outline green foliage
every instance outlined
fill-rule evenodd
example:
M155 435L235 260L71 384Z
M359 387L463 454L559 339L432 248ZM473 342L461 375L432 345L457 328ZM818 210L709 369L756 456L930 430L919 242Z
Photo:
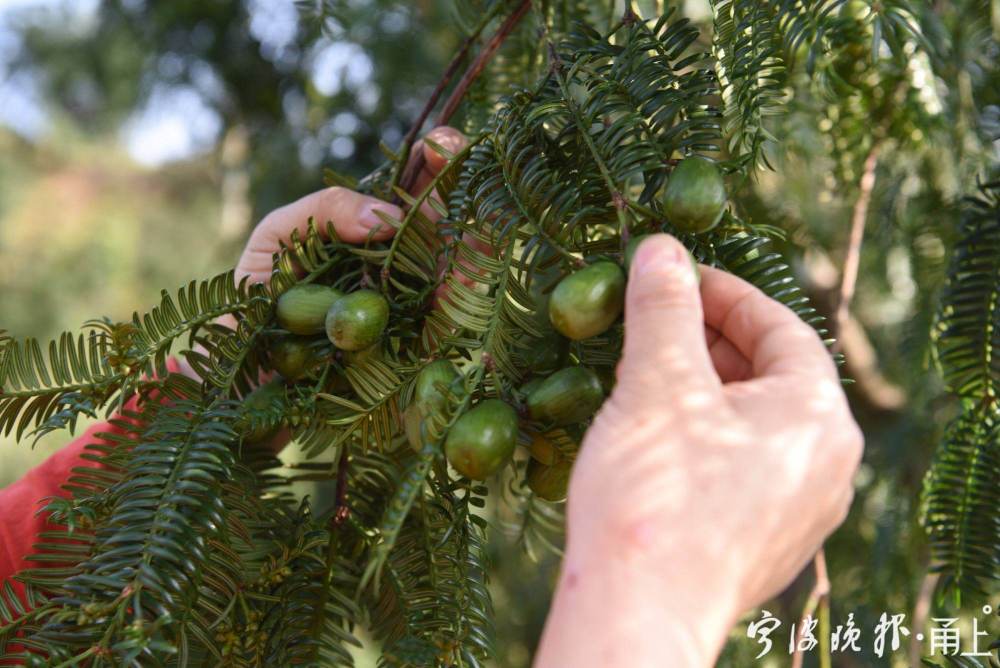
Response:
M33 567L18 576L26 593L0 589L0 659L20 658L38 665L345 665L364 630L379 644L382 666L481 666L497 656L484 508L495 503L505 528L536 559L562 548L563 506L541 500L524 482L527 460L518 456L493 485L474 483L450 470L441 452L449 431L469 408L489 399L524 405L523 383L535 374L524 354L549 333L540 287L597 262L622 263L629 239L659 230L676 234L700 262L730 271L759 287L825 334L821 317L782 252L790 246L742 188L773 164L791 112L804 109L830 123L832 180L853 187L859 154L912 147L912 129L943 132L919 99L911 68L931 61L923 29L930 15L894 1L877 3L719 0L713 3L711 42L673 6L653 20L606 12L614 3L539 2L471 90L463 122L472 139L441 172L418 193L394 187L406 149L356 184L360 190L402 202L405 213L382 220L397 231L391 242L348 246L325 221L315 221L276 255L269 287L235 284L231 273L188 286L130 322L91 321L83 335L63 335L49 346L0 336L0 430L21 437L74 428L79 417L117 411L112 432L90 447L91 467L76 470L69 499L50 499L46 510L61 529L43 533ZM985 592L998 577L997 491L996 331L1000 287L1000 187L989 183L967 207L935 332L936 355L946 383L962 403L926 479L924 518L939 569L956 592ZM309 343L317 364L284 384L264 416L247 405L247 395L273 364L268 347L285 333L274 320L275 301L303 283L377 291L389 304L389 323L377 350L345 354L320 338ZM731 200L719 226L703 234L682 234L663 211L660 196L678 161L693 154L715 160L725 173ZM462 370L420 423L419 452L407 445L402 418L422 369L443 358ZM619 320L598 336L568 343L567 363L590 366L601 380L613 377L624 333ZM240 428L259 420L288 427L307 460L286 466L245 442ZM466 35L499 22L517 3L457 3L453 19ZM354 5L330 1L309 4L329 20L356 19ZM178 351L203 382L167 370L167 357ZM304 480L320 485L320 496L299 501L287 486ZM579 441L561 432L556 448L570 459ZM892 172L910 178L921 169L903 163ZM235 319L234 330L215 322L223 315ZM331 173L333 183L355 183Z
M989 583L1000 577L997 566L1000 549L1000 532L990 519L1000 507L1000 444L997 432L997 386L1000 370L996 358L1000 337L997 331L1000 315L1000 182L982 184L979 196L968 198L958 241L955 248L937 327L937 359L948 388L961 399L961 415L951 424L925 482L924 523L929 531L937 567L945 575L946 588L960 601L962 592L985 596Z

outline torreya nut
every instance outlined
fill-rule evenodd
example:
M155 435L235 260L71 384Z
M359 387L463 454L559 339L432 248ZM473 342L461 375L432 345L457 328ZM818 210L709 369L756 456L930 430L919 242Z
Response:
M455 390L454 385L461 377L456 367L450 360L441 359L430 363L421 370L416 379L413 399L403 414L403 424L407 439L413 449L419 451L423 444L421 428L429 415L439 414L447 408L448 393Z
M326 315L325 324L327 336L337 348L347 351L357 351L370 347L380 339L388 323L389 315L389 304L383 296L371 290L361 290L343 296L331 305Z
M526 369L534 373L549 373L561 367L565 364L568 351L568 343L566 339L554 331L551 331L541 338L527 338L520 346L520 356L524 361Z
M528 431L528 449L531 457L536 460L546 465L551 465L562 458L559 448L552 438L552 432Z
M572 462L568 460L559 461L552 465L546 465L532 458L528 463L526 473L526 481L529 488L535 495L544 500L552 502L562 501L566 498L572 469Z
M461 474L473 480L484 480L500 470L510 460L516 445L518 430L518 419L516 411L509 405L498 399L486 399L460 417L450 429L445 444L445 455L450 465Z
M414 401L425 413L429 411L440 411L446 407L447 401L448 388L460 375L456 367L450 360L441 359L430 363L419 372L416 379L414 393Z
M288 380L295 381L306 375L317 364L317 355L310 339L299 337L284 337L275 342L270 349L271 367Z
M584 430L578 428L570 427L559 428L542 431L529 428L523 432L527 439L526 444L531 457L541 463L550 466L558 462L573 456L579 449Z
M625 293L625 276L620 267L612 261L600 261L575 272L562 280L554 290L549 302L549 319L556 331L572 340L581 340L603 334L622 313Z
M560 370L547 378L527 396L526 404L529 416L532 420L557 426L568 425L590 419L604 401L604 391L599 378L593 371L585 367L576 366Z
M721 219L725 209L727 197L724 179L715 163L698 156L693 156L681 160L670 174L663 196L663 206L668 220L676 229L689 233L699 233L708 231L717 225Z
M299 284L289 289L278 298L276 312L278 324L287 331L301 335L317 334L323 332L327 313L331 305L344 294L333 287L313 284Z
M411 403L403 412L403 426L406 437L409 444L413 450L419 452L423 446L423 440L421 432L421 428L423 421L423 416L421 411L415 403Z
M631 237L626 245L624 255L624 261L625 271L629 273L636 252L642 241L652 235L645 234ZM693 254L688 250L688 256L694 271L696 279L699 283L701 278L699 265Z

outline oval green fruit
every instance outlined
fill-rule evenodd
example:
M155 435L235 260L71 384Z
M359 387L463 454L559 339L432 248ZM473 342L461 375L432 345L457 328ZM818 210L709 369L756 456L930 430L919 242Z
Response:
M518 420L515 410L504 402L496 399L486 399L461 416L451 428L445 442L445 454L450 464L461 474L474 480L484 480L501 469L512 456L517 442Z
M612 261L599 261L568 276L559 283L553 292L549 302L549 318L554 328L569 339L580 340L596 336L606 331L621 314L624 306L625 276L620 267Z
M313 347L311 340L299 337L284 337L274 343L270 350L271 366L286 379L294 381L304 377L317 363L317 354Z
M565 338L553 331L541 338L527 338L521 347L519 353L523 359L527 370L536 373L549 373L564 365L568 352L568 343Z
M599 378L591 369L577 366L561 370L546 378L527 398L526 402L529 416L533 420L558 426L581 422L592 417L604 400L603 388Z
M579 437L575 434L571 434L565 427L544 431L539 431L532 429L526 429L525 432L528 440L527 447L532 458L546 465L550 466L566 458L579 449Z
M550 466L546 465L532 458L527 465L526 480L528 486L536 496L544 500L552 502L562 501L566 498L572 469L572 462L567 460L560 461Z
M670 175L664 192L663 201L664 211L670 223L679 230L690 233L698 233L710 230L721 220L726 205L727 197L724 179L716 164L698 155L682 159Z
M302 335L309 335L323 332L327 313L332 304L344 294L333 287L313 284L299 284L289 289L278 298L276 309L276 317L280 326L291 333Z
M647 234L631 237L626 246L624 254L624 261L625 271L628 272L631 270L631 266L635 253L642 241L652 235ZM697 261L692 253L688 249L688 256L694 271L696 279L700 284L700 269Z
M370 347L379 340L388 323L389 315L389 304L382 295L370 290L361 290L343 296L331 305L326 315L325 324L327 336L339 349L347 351L357 351Z
M424 367L418 375L415 384L413 400L403 413L404 429L411 447L419 452L423 443L421 428L429 415L439 414L447 408L448 392L460 393L455 384L461 377L457 369L451 361L442 359L433 362Z
M415 404L411 404L403 411L403 422L404 432L412 449L418 452L422 449L423 441L421 433L421 426L423 421L423 417L419 407Z
M519 390L520 394L524 397L530 396L531 393L545 381L545 377L534 377L523 384Z
M414 403L418 405L425 414L429 411L439 411L444 409L447 403L448 389L451 385L460 375L454 364L445 358L433 362L424 367L417 376L414 393Z

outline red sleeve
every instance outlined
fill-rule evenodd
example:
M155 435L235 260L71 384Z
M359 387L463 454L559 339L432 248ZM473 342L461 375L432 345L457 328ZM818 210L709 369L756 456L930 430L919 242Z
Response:
M4 519L0 524L0 583L30 565L26 558L33 552L33 545L39 532L55 528L39 510L45 497L70 495L63 487L68 480L74 467L93 466L93 462L81 458L88 444L100 442L97 433L121 433L121 429L113 426L106 421L93 425L85 432L30 471L22 478L0 490L0 514ZM175 359L169 359L166 366L172 374L180 371Z

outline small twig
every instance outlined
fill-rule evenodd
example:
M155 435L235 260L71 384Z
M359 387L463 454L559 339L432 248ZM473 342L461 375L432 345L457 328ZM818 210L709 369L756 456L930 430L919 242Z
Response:
M335 503L331 523L332 528L336 528L342 525L348 518L350 514L350 510L346 502L348 477L349 459L349 449L346 443L341 445L341 452L338 464L337 477L335 492Z
M801 668L803 663L803 655L800 649L800 642L804 638L807 627L806 621L820 608L820 620L826 620L823 626L829 626L829 599L830 585L824 551L821 547L814 560L815 574L815 583L805 605L799 622L792 661L792 668ZM821 644L820 658L821 668L829 668L829 632L824 632L822 628L819 634L819 640Z
M390 191L394 192L400 181L417 137L438 101L483 30L495 16L495 12L489 12L465 40L459 50L448 65L417 118L412 125L403 139L399 159L400 167L395 170L392 181ZM497 8L503 6L498 2ZM395 195L397 204L399 197Z
M833 334L837 340L849 316L851 303L855 293L860 262L860 253L868 211L874 186L880 143L874 142L865 160L861 178L859 184L859 193L853 208L848 246L845 256L837 307L833 324L834 329ZM840 344L835 342L833 346L834 352L840 352Z
M855 293L860 262L860 251L873 190L878 159L879 143L875 140L865 160L859 186L859 193L852 212L850 235L841 276L841 282L836 312L833 324L834 335L838 340L850 316L850 307ZM825 620L824 626L829 626L829 600L830 586L824 550L821 546L814 560L816 582L807 600L800 623L798 640L801 640L805 627L805 619L811 616L819 607L821 620ZM820 631L820 668L829 668L830 663L829 644L829 629ZM801 668L803 658L797 641L792 659L792 668ZM833 343L833 352L840 352L840 341Z
M912 631L909 644L909 666L919 666L923 655L922 641L918 640L918 636L925 627L930 611L933 595L940 577L939 573L927 572L923 580L914 609L911 627Z
M469 88L530 8L532 0L523 0L517 8L504 21L467 69L445 102L435 121L436 126L446 125L457 109ZM425 161L422 153L418 153L406 166L399 181L400 187L405 191L410 191L424 165Z

